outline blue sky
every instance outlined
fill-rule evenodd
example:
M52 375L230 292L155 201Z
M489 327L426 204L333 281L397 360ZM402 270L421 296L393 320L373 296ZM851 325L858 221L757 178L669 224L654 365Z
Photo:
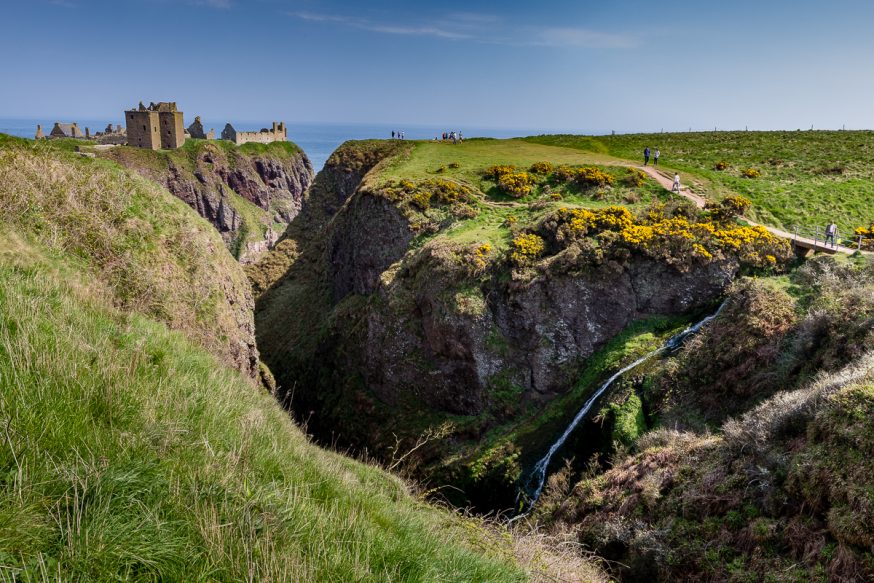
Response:
M464 1L426 2L307 0L1 0L0 9L0 117L107 118L140 101L176 100L189 118L196 114L211 119L357 122L597 131L646 131L718 128L723 129L861 128L874 128L874 78L872 71L874 10L870 2L841 0L780 2L737 0L732 2L652 1Z

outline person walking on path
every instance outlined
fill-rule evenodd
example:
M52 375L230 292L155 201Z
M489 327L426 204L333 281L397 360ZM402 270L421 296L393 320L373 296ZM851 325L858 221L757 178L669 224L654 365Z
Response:
M825 244L828 245L829 241L831 242L831 246L834 247L836 246L835 239L837 231L837 226L833 221L828 224L826 228Z
M648 165L648 164L650 157L650 149L647 145L644 150L644 157L645 161L644 166Z
M678 173L675 173L671 192L675 192L679 195L681 190L680 182L680 178Z
M659 159L660 155L660 151L657 147L654 152L654 158L653 156L654 162L654 166L657 166L658 164Z

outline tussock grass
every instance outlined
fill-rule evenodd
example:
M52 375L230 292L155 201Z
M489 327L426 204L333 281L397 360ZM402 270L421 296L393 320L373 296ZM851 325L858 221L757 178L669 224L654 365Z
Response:
M80 266L59 259L57 252L45 251L7 229L0 238L0 486L0 580L347 581L521 581L526 578L512 557L512 549L472 521L415 501L402 482L377 469L313 447L269 395L252 390L251 384L180 335L144 315L119 312L77 274Z
M723 427L724 437L728 445L740 450L750 448L754 451L759 451L769 448L775 440L810 421L828 397L847 386L869 380L874 370L874 352L870 352L841 370L829 373L821 372L816 379L801 389L778 393L738 418L728 420Z
M57 150L54 145L0 137L0 223L11 225L56 252L77 258L81 269L87 269L121 309L135 311L167 323L240 368L253 373L253 299L244 272L228 254L216 231L182 202L157 185L104 161L85 158Z

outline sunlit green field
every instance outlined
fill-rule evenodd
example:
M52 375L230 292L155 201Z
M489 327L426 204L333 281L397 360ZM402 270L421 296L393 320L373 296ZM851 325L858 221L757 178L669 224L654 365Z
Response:
M472 188L476 196L474 203L480 213L474 218L456 222L440 234L460 243L486 242L505 249L511 237L510 221L528 225L558 207L578 207L597 208L618 204L637 210L644 208L654 201L666 198L667 194L654 180L647 179L641 187L629 187L623 180L631 163L609 155L572 148L537 144L518 139L504 140L476 139L457 144L446 142L416 142L408 154L400 156L380 170L379 181L443 179L460 183ZM533 163L548 161L555 166L595 166L614 176L615 184L608 188L584 190L564 184L557 184L545 177L539 177L530 195L515 200L496 187L495 180L485 175L486 168L493 165L511 165L523 172L527 172Z
M825 225L834 219L842 234L849 234L854 228L874 222L874 131L793 131L788 132L710 132L620 135L595 137L581 136L540 136L525 139L531 143L578 148L586 155L610 155L642 164L642 151L647 146L661 149L660 165L683 174L686 183L699 182L702 192L713 199L733 193L742 194L752 200L751 218L791 231L796 225L808 228ZM750 168L761 174L755 178L745 178L742 173ZM715 169L721 161L727 166L723 171Z

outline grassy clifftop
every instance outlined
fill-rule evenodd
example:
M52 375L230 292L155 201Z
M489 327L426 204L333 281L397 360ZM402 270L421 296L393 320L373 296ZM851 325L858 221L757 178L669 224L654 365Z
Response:
M253 302L249 286L241 267L228 255L220 237L209 224L161 187L108 161L78 156L54 145L0 136L0 223L77 263L118 307L149 316L183 332L216 355L252 375L257 367L257 352L254 345Z
M740 227L724 207L703 214L685 200L673 199L657 182L619 159L519 140L470 140L464 143L379 141L347 143L332 156L284 238L269 256L248 270L260 293L256 314L260 350L280 383L278 397L304 419L318 439L342 439L344 444L387 457L399 438L405 446L444 427L446 437L419 449L409 465L436 485L452 482L455 502L510 507L515 497L514 484L571 409L585 399L603 373L582 375L598 359L615 361L598 352L636 321L650 320L651 327L628 334L641 337L639 349L653 345L683 320L671 318L710 306L741 266L764 270L779 266L788 257L788 245L758 230Z
M441 234L451 242L466 243L476 242L488 243L498 249L507 248L512 238L513 225L531 224L550 212L562 207L604 208L610 205L621 204L635 210L643 208L654 201L668 199L659 185L647 177L631 178L623 160L613 157L572 148L546 146L519 140L474 139L458 144L443 142L417 142L406 155L397 157L372 178L372 189L379 190L386 185L405 181L417 184L428 181L457 184L470 190L471 197L463 197L467 206L448 213L441 213L441 201L431 196L428 201L412 200L408 207L420 214L431 214L430 221L419 216L416 222L453 223L447 228L441 228ZM596 168L609 176L610 184L581 185L572 180L558 180L551 171L531 172L532 165L548 161L553 169L587 167ZM530 181L530 190L522 196L511 194L501 188L495 176L485 171L492 166L512 167L516 174L525 174Z

